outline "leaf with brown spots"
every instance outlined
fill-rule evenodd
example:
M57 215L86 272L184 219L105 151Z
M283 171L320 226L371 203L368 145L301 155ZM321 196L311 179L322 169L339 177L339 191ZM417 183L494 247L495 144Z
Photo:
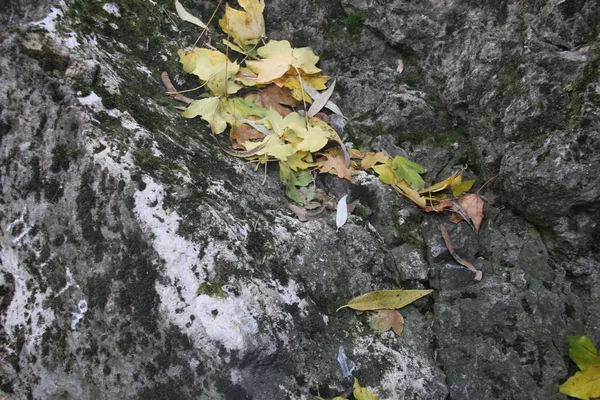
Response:
M351 181L353 172L352 168L346 166L344 153L339 147L327 149L325 152L321 153L322 157L321 156L318 160L322 166L318 169L320 173L327 173L334 174L341 178Z

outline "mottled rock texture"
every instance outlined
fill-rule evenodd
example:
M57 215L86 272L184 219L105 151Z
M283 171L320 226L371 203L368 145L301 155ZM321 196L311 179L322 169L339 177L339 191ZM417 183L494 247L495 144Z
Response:
M314 48L326 73L338 79L333 99L350 118L341 135L356 147L406 156L428 168L427 182L448 176L454 166L468 164L467 177L490 182L481 192L490 200L481 232L450 223L447 216L426 215L374 178L361 173L352 184L330 176L320 177L320 185L336 198L348 193L357 210L337 234L333 215L301 224L287 209L277 170L268 170L264 186L262 173L221 153L202 121L182 119L160 83L160 72L168 71L179 88L198 84L180 71L175 50L193 44L198 31L176 19L171 1L129 0L75 0L60 4L20 0L0 10L0 396L11 399L297 399L336 396L352 385L342 374L336 359L340 344L357 366L353 375L384 399L567 399L557 389L573 370L568 358L567 335L586 333L600 345L599 211L600 183L600 5L592 0L470 2L466 1L267 1L266 16L268 37ZM366 316L334 310L350 298L370 289L435 288L435 293L404 309L404 335L372 334ZM440 236L440 223L447 225L456 251L483 271L481 283L452 259ZM207 21L218 1L188 1L187 8ZM201 39L219 47L217 31ZM404 72L397 73L398 59L404 62Z

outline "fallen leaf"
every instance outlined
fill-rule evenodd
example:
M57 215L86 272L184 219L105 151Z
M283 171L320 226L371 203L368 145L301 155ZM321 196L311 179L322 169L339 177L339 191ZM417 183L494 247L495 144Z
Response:
M335 86L336 82L337 81L333 80L328 89L320 93L319 92L317 97L313 97L313 102L307 112L307 116L313 117L328 103L329 99L333 93Z
M195 75L205 82L210 91L216 96L236 93L241 87L232 80L237 73L240 67L237 63L229 61L226 55L218 51L201 48L196 48L191 51L178 50L178 55L185 71Z
M309 85L304 82L302 82L302 88L312 99L316 99L319 98L320 94L319 93L313 86ZM338 106L330 100L325 103L324 107L329 109L331 111L340 116L344 118L346 118L342 113Z
M388 309L399 309L415 301L424 296L430 294L434 290L407 290L402 289L398 290L384 290L372 291L352 299L345 305L339 307L336 311L346 307L362 311Z
M289 89L284 87L280 87L274 84L271 84L256 93L254 99L254 103L262 107L272 107L276 112L282 116L286 116L293 111L283 105L294 107L300 103L292 95Z
M230 139L232 143L232 148L243 148L240 144L251 140L262 139L266 136L265 135L249 125L245 124L233 126L230 131Z
M458 178L459 180L461 175L460 176L461 171L457 171L452 175L444 180L424 189L420 190L418 194L430 194L441 191L445 189L449 186L452 186L453 182Z
M370 320L370 326L374 331L382 333L392 329L398 336L402 333L404 324L404 320L402 316L398 311L394 310L379 310L371 314Z
M292 145L286 142L275 133L272 133L265 137L262 141L258 142L247 141L241 144L247 151L259 146L264 146L254 154L257 156L265 155L265 163L270 156L281 161L286 161L288 157L292 155L296 152Z
M336 175L341 178L351 181L353 173L352 168L346 167L345 160L345 156L342 150L338 148L328 148L325 152L321 153L321 156L318 160L321 165L319 168L319 173L327 173Z
M206 99L194 100L181 115L185 118L192 118L199 116L210 124L213 133L218 134L224 131L227 126L229 116L224 112L223 101L217 97L204 98Z
M326 83L330 77L319 74L306 74L301 72L300 77L295 69L291 68L286 74L279 78L273 80L274 83L282 87L286 87L290 89L293 97L299 101L308 103L308 104L312 103L313 96L310 95L308 91L302 89L305 87L310 87L317 91L326 89Z
M560 393L583 400L595 399L600 397L600 357L598 357L596 349L587 335L580 336L569 336L569 356L577 365L581 370L560 386Z
M395 190L402 195L406 197L422 208L425 208L427 203L425 198L419 195L419 193L407 184L406 181L401 181L392 185Z
M178 0L175 0L175 5L176 11L179 17L183 20L187 22L189 22L201 28L206 29L207 27L202 21L188 12L182 5Z
M441 224L440 227L442 236L446 246L453 258L460 264L466 267L475 273L475 280L479 282L482 278L482 272L478 270L469 262L460 257L455 251L453 246L451 242L449 234L445 225Z
M309 74L319 73L321 69L316 67L319 58L315 55L311 49L307 47L301 48L292 48L289 42L285 40L280 41L276 40L271 40L266 45L259 48L256 53L263 59L257 60L247 60L246 65L249 69L256 73L258 83L267 83L283 76L290 68L301 69L304 73Z
M424 182L420 175L426 172L424 168L417 164L409 160L405 157L397 156L392 161L391 167L397 179L406 181L414 190L419 190L424 188Z
M338 201L336 209L336 227L337 227L336 231L339 231L339 228L343 226L346 223L348 215L347 205L346 203L347 195L345 195Z
M355 377L354 382L353 389L353 394L356 400L379 400L378 396L377 396L371 392L370 392L365 388L361 387L359 381Z
M376 164L381 163L385 164L391 158L385 154L381 152L366 152L364 156L361 161L361 168L365 169L372 168Z
M237 10L226 4L225 16L218 22L224 32L230 35L236 43L243 46L256 44L261 39L266 36L263 12L265 5L264 0L238 0L239 5L246 11Z
M471 180L463 182L462 179L462 175L458 175L453 181L451 184L451 187L454 197L458 197L464 193L468 192L472 187L475 182L475 180Z
M478 194L474 193L462 195L458 200L458 204L464 209L466 213L469 217L473 224L475 231L478 232L481 226L483 220L484 214L484 201Z
M302 199L298 190L298 186L307 186L312 180L312 173L304 171L298 172L292 171L285 163L279 162L280 170L280 178L285 187L285 192L288 197L296 202L296 203L303 204L303 199Z

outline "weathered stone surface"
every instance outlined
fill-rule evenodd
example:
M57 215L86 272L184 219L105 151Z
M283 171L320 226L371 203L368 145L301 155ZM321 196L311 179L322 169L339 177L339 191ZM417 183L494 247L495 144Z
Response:
M499 177L481 192L498 203L486 206L486 218L478 235L465 224L452 225L445 216L425 215L376 179L361 172L351 183L324 176L319 183L333 196L349 195L357 210L337 234L333 215L302 224L287 210L277 171L269 169L264 186L262 173L221 153L201 121L181 119L158 79L165 69L180 88L197 84L181 73L174 52L196 40L197 31L176 21L171 2L76 0L59 5L21 1L0 12L0 22L8 28L0 34L0 337L0 395L9 398L79 398L311 399L317 394L330 398L349 388L352 380L342 377L336 358L340 344L358 365L353 374L385 399L515 399L525 395L538 399L564 399L557 387L570 374L566 335L587 333L600 344L600 284L597 240L598 160L598 3L591 1L473 3L469 2L333 1L267 1L266 19L269 38L290 40L294 46L312 46L321 57L321 67L338 81L333 99L350 118L341 134L356 147L407 156L428 168L427 182L447 176L455 166L470 164L467 179ZM371 334L367 316L335 308L368 289L435 288L435 293L402 310L406 325L403 336ZM440 238L439 223L447 224L456 251L483 271L482 282L453 260ZM185 6L207 19L217 2L191 2ZM404 61L405 71L397 73L398 59Z

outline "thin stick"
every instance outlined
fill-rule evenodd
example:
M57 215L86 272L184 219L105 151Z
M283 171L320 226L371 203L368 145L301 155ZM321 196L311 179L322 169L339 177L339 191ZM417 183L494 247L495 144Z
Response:
M163 72L161 75L161 79L163 84L167 90L167 94L168 94L176 100L189 104L193 101L192 99L182 95L177 92L170 79L167 72Z
M220 7L222 3L222 0L220 0L212 14L207 24L206 23L207 28L203 30L195 42L193 46L194 47L195 47L202 37L205 31L208 31L208 27L216 14L217 11Z

